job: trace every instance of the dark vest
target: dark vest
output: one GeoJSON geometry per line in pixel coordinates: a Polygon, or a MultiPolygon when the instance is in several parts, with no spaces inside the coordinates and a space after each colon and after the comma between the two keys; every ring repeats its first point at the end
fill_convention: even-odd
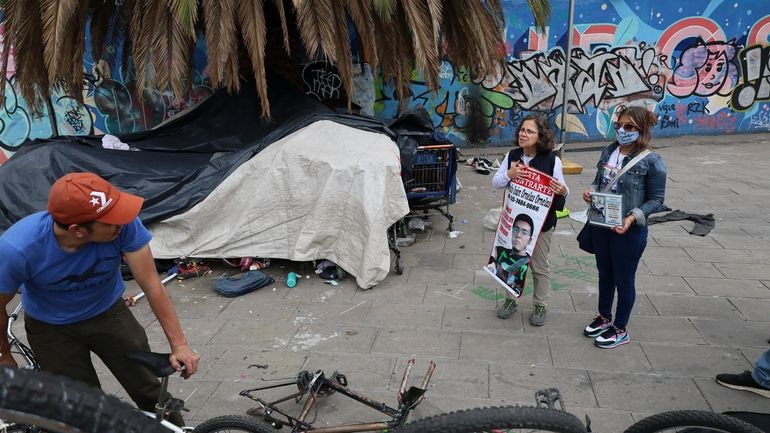
{"type": "MultiPolygon", "coordinates": [[[[529,166],[553,177],[556,155],[552,153],[537,153],[535,157],[530,161],[529,166]]],[[[547,231],[555,227],[557,222],[556,211],[560,211],[564,209],[566,198],[560,195],[554,195],[553,201],[547,216],[542,227],[541,231],[547,231]]],[[[521,161],[524,150],[518,147],[508,152],[508,170],[514,161],[521,161]]]]}

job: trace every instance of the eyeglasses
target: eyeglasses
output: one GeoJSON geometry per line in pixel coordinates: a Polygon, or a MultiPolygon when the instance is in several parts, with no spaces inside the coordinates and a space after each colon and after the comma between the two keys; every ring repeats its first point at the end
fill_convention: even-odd
{"type": "Polygon", "coordinates": [[[526,237],[530,235],[531,231],[527,229],[520,228],[516,226],[513,226],[511,230],[513,235],[515,236],[517,235],[521,235],[526,237]]]}
{"type": "Polygon", "coordinates": [[[521,134],[523,133],[527,135],[536,135],[540,132],[523,128],[519,130],[519,134],[521,134]]]}
{"type": "Polygon", "coordinates": [[[638,131],[638,127],[635,125],[631,123],[626,123],[614,122],[614,128],[617,130],[623,128],[625,131],[630,132],[638,131]]]}

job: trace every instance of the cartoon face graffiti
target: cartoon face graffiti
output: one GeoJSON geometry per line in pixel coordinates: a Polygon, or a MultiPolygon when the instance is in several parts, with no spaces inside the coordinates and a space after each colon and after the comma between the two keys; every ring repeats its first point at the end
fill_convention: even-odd
{"type": "Polygon", "coordinates": [[[706,95],[718,91],[724,82],[727,76],[727,72],[729,68],[726,50],[708,50],[706,62],[701,68],[697,69],[698,83],[695,93],[701,95],[706,95]]]}
{"type": "Polygon", "coordinates": [[[728,95],[737,84],[738,80],[738,71],[735,63],[736,47],[734,41],[705,43],[700,40],[696,45],[685,50],[680,58],[679,65],[675,68],[673,77],[668,88],[671,94],[682,98],[694,95],[703,96],[710,96],[715,94],[728,95]]]}

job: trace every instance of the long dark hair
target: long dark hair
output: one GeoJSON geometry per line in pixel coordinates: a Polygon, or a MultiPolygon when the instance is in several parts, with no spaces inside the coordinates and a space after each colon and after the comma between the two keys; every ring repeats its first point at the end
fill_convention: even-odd
{"type": "Polygon", "coordinates": [[[521,129],[525,121],[529,120],[534,121],[538,129],[538,139],[536,147],[538,153],[549,153],[553,151],[554,145],[554,135],[550,128],[548,121],[544,116],[538,115],[530,115],[523,118],[516,132],[516,146],[519,146],[518,141],[518,137],[521,129]]]}
{"type": "Polygon", "coordinates": [[[650,142],[652,137],[651,133],[653,128],[657,123],[657,117],[645,108],[638,106],[624,107],[619,113],[618,120],[624,115],[628,116],[640,132],[638,140],[637,138],[635,149],[638,150],[647,150],[651,148],[650,142]]]}

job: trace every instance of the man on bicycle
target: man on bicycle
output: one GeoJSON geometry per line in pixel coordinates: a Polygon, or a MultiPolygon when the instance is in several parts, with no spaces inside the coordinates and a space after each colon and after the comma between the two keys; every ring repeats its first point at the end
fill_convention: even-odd
{"type": "MultiPolygon", "coordinates": [[[[149,244],[151,236],[138,217],[143,201],[141,197],[122,192],[100,177],[91,173],[70,173],[57,180],[49,191],[48,209],[25,217],[9,228],[0,238],[0,325],[8,322],[7,305],[21,288],[27,338],[42,369],[78,380],[98,388],[100,383],[91,360],[91,352],[95,353],[112,372],[139,408],[152,412],[160,391],[160,383],[152,373],[123,356],[127,351],[150,351],[146,332],[128,309],[122,297],[125,287],[119,268],[123,257],[147,299],[167,338],[171,349],[170,364],[187,378],[197,372],[199,356],[189,347],[173,306],[157,273],[149,244]]],[[[0,340],[0,364],[16,366],[4,332],[0,340]]]]}

